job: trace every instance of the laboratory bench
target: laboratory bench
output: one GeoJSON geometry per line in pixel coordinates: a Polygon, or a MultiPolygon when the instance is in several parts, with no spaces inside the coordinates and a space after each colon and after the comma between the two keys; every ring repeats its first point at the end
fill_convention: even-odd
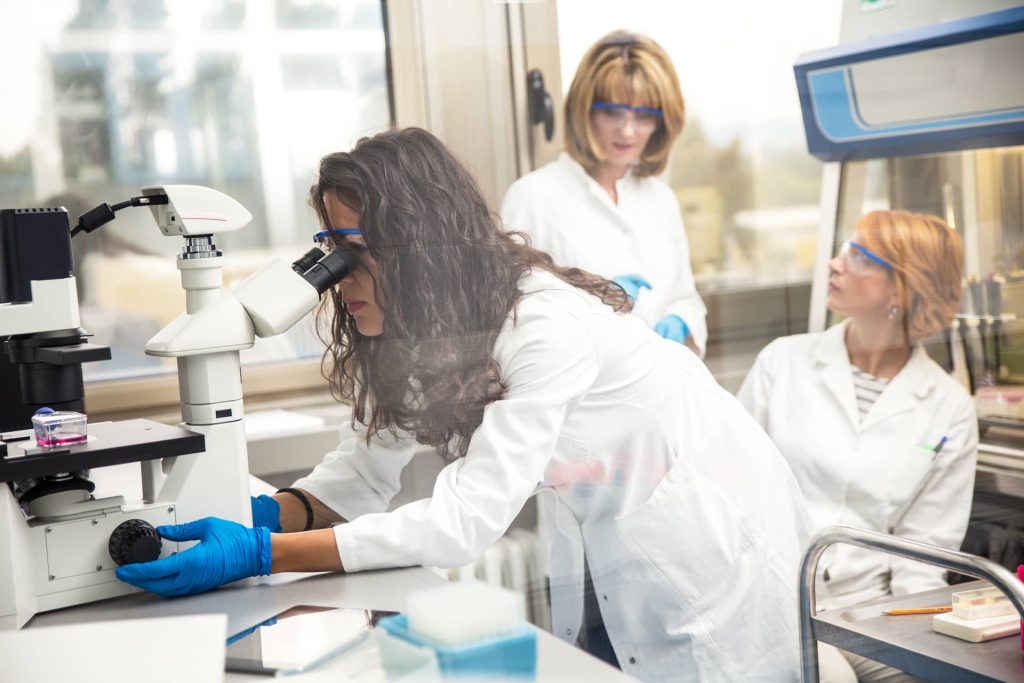
{"type": "MultiPolygon", "coordinates": [[[[444,580],[427,569],[417,567],[346,574],[327,573],[314,575],[295,573],[279,574],[229,585],[205,594],[169,599],[143,593],[38,614],[26,625],[28,629],[109,621],[209,614],[227,614],[227,635],[240,632],[296,605],[309,605],[402,611],[410,592],[442,584],[444,580]]],[[[595,683],[627,681],[632,679],[614,668],[543,631],[537,633],[537,681],[584,681],[595,683]]],[[[345,680],[346,664],[351,664],[355,651],[343,653],[306,674],[290,677],[295,680],[320,679],[326,674],[333,680],[345,680]]],[[[230,682],[268,680],[264,675],[227,672],[224,680],[230,682]]]]}

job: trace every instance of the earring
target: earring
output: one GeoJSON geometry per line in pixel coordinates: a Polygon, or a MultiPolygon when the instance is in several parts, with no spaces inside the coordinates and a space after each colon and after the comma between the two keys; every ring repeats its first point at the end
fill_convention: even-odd
{"type": "Polygon", "coordinates": [[[899,307],[895,305],[891,305],[887,310],[887,317],[891,320],[896,320],[899,314],[899,307]]]}

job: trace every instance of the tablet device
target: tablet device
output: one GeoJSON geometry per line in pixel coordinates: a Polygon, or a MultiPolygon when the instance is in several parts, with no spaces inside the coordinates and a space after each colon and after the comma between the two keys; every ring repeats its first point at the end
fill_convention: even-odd
{"type": "Polygon", "coordinates": [[[227,639],[225,670],[271,675],[301,673],[364,641],[378,620],[395,612],[303,605],[296,605],[227,639]]]}

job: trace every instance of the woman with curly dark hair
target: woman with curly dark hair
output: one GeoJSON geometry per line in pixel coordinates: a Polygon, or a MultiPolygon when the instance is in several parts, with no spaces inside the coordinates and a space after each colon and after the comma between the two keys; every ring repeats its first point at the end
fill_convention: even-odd
{"type": "Polygon", "coordinates": [[[770,440],[729,393],[720,388],[695,355],[649,330],[640,319],[623,314],[630,304],[618,285],[580,270],[560,267],[517,233],[504,232],[469,173],[432,134],[411,128],[361,140],[352,151],[324,157],[311,197],[330,247],[358,251],[363,265],[343,279],[323,313],[330,323],[326,367],[337,398],[352,405],[354,415],[341,444],[313,472],[276,496],[253,499],[255,529],[211,518],[178,527],[160,527],[166,538],[202,541],[172,558],[120,568],[120,578],[165,595],[203,591],[242,577],[284,571],[353,571],[410,565],[461,566],[477,558],[506,531],[531,494],[550,496],[542,524],[550,555],[552,610],[556,632],[646,680],[685,678],[795,680],[797,673],[796,577],[803,536],[802,500],[791,475],[770,440]],[[438,477],[431,497],[387,511],[403,469],[420,443],[435,446],[448,463],[438,477]]]}

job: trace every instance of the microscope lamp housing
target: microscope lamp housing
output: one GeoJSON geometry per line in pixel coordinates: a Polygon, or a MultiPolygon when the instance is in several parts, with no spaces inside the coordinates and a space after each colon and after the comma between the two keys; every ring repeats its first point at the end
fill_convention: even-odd
{"type": "Polygon", "coordinates": [[[216,234],[236,231],[248,225],[252,219],[251,213],[237,201],[225,194],[207,187],[192,185],[154,185],[141,188],[143,196],[167,195],[167,204],[149,206],[160,231],[166,236],[192,236],[216,234]]]}

